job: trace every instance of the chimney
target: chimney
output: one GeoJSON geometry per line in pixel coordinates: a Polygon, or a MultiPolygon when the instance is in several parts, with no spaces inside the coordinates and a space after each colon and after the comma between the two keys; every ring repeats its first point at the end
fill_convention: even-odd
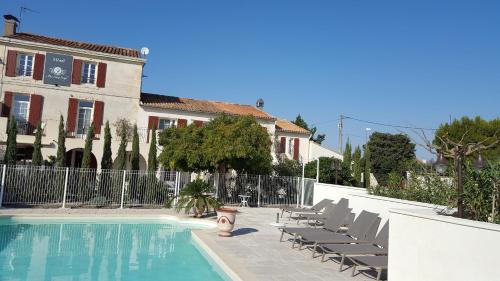
{"type": "Polygon", "coordinates": [[[4,36],[10,36],[16,34],[17,26],[19,22],[19,20],[14,16],[7,14],[9,15],[4,15],[4,36]]]}

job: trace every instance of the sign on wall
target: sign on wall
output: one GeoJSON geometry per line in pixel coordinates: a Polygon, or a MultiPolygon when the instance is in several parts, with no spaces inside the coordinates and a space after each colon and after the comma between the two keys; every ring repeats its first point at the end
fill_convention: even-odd
{"type": "Polygon", "coordinates": [[[72,67],[73,61],[73,57],[71,56],[51,53],[47,53],[46,56],[44,70],[45,68],[43,80],[44,84],[48,84],[66,86],[70,86],[71,82],[72,67]]]}

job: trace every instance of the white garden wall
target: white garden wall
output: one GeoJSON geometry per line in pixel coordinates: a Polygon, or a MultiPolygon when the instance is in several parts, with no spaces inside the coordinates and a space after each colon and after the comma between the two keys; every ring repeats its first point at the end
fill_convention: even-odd
{"type": "Polygon", "coordinates": [[[343,197],[349,199],[349,205],[357,215],[362,210],[379,213],[383,221],[390,219],[389,250],[389,265],[388,276],[390,281],[405,281],[484,280],[500,280],[500,275],[497,270],[500,265],[500,260],[497,255],[500,251],[500,225],[462,219],[438,214],[438,211],[447,210],[446,207],[418,202],[368,195],[366,189],[318,183],[314,185],[314,203],[324,198],[332,199],[336,201],[343,197]]]}
{"type": "Polygon", "coordinates": [[[362,188],[345,186],[319,183],[320,184],[315,184],[314,193],[314,204],[325,198],[331,199],[337,201],[342,198],[349,199],[349,204],[350,208],[353,208],[353,212],[357,214],[364,210],[376,213],[378,213],[382,219],[382,224],[389,218],[390,210],[393,209],[414,209],[437,210],[439,211],[448,209],[444,206],[423,203],[419,202],[403,200],[371,195],[369,195],[366,189],[362,188]]]}
{"type": "Polygon", "coordinates": [[[440,215],[429,211],[417,210],[406,211],[402,210],[393,210],[390,215],[389,280],[406,281],[424,280],[429,281],[442,281],[446,280],[461,281],[484,280],[500,280],[498,269],[500,262],[498,255],[500,251],[500,225],[489,223],[473,221],[440,215]]]}

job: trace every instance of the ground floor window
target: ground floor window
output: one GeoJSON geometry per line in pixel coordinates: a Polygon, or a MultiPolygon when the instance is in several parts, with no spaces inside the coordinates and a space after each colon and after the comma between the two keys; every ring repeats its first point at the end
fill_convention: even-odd
{"type": "Polygon", "coordinates": [[[77,135],[86,135],[87,131],[91,124],[92,118],[93,102],[87,101],[81,101],[79,102],[78,115],[77,135]]]}

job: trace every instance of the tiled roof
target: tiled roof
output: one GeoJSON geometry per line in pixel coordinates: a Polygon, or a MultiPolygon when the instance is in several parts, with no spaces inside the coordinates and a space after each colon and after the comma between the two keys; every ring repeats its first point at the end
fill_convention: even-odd
{"type": "Polygon", "coordinates": [[[200,100],[170,96],[146,93],[141,93],[141,101],[143,105],[159,108],[181,110],[181,111],[200,112],[218,114],[223,114],[242,116],[250,115],[256,117],[256,118],[272,120],[276,118],[254,106],[248,105],[234,104],[214,101],[200,100]]]}
{"type": "Polygon", "coordinates": [[[27,33],[16,33],[9,36],[5,36],[3,37],[14,39],[33,42],[54,45],[67,47],[85,50],[98,52],[117,55],[138,58],[140,54],[138,50],[128,48],[124,48],[111,46],[94,44],[90,43],[75,41],[62,39],[27,33]]]}
{"type": "Polygon", "coordinates": [[[288,132],[293,133],[308,134],[309,136],[310,132],[309,131],[288,121],[283,119],[280,119],[276,121],[276,125],[275,130],[279,132],[288,132]]]}

